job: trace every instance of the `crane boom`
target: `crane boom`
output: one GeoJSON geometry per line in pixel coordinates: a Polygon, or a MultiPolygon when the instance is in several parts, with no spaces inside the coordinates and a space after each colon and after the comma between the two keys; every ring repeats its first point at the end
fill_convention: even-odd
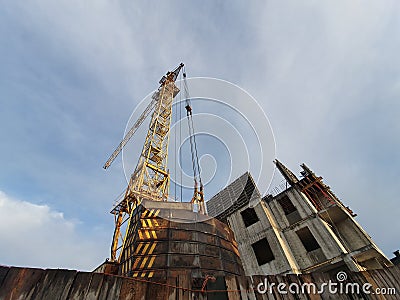
{"type": "Polygon", "coordinates": [[[107,169],[112,163],[122,150],[123,148],[141,125],[154,108],[157,100],[158,98],[158,92],[157,92],[153,94],[152,99],[148,106],[145,109],[141,115],[127,133],[124,137],[123,139],[118,146],[111,155],[102,168],[107,169]]]}
{"type": "Polygon", "coordinates": [[[169,76],[171,81],[175,82],[177,78],[180,71],[184,65],[182,63],[177,67],[173,71],[168,73],[160,79],[159,84],[160,82],[160,88],[152,95],[152,99],[149,105],[145,109],[141,115],[127,133],[123,139],[111,155],[102,168],[106,169],[109,167],[125,146],[136,131],[142,124],[147,117],[153,110],[156,104],[159,99],[161,88],[164,84],[169,76]]]}

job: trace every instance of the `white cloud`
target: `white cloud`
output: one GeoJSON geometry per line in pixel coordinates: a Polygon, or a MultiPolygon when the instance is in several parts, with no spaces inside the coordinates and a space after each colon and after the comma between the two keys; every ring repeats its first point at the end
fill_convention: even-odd
{"type": "Polygon", "coordinates": [[[39,205],[24,201],[13,199],[0,190],[0,237],[1,243],[0,256],[0,264],[16,266],[26,266],[64,268],[83,270],[91,270],[102,262],[107,254],[105,247],[101,247],[106,243],[100,239],[98,234],[84,236],[79,230],[79,221],[65,219],[63,213],[52,209],[46,205],[39,205]]]}

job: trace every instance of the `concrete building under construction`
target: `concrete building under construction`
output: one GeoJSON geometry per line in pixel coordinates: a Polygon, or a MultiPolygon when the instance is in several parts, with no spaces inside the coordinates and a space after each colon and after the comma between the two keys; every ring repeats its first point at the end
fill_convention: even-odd
{"type": "Polygon", "coordinates": [[[370,237],[354,219],[354,213],[340,201],[327,185],[304,164],[300,165],[303,170],[301,174],[303,178],[299,180],[289,169],[276,159],[275,164],[287,182],[287,188],[274,196],[270,195],[261,196],[250,174],[246,173],[232,183],[207,202],[208,213],[214,217],[229,225],[234,233],[246,275],[257,275],[294,274],[314,272],[336,272],[342,270],[346,270],[355,272],[388,267],[393,265],[375,244],[370,237]]]}

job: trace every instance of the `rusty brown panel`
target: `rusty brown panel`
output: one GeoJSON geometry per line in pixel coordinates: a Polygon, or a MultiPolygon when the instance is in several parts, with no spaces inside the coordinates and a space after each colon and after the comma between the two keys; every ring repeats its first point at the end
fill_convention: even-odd
{"type": "MultiPolygon", "coordinates": [[[[357,283],[361,286],[365,283],[369,282],[375,289],[377,286],[374,278],[373,278],[368,275],[370,275],[368,271],[362,271],[364,272],[360,272],[352,273],[354,272],[348,273],[348,282],[357,283]]],[[[367,294],[362,296],[367,299],[374,299],[381,300],[378,295],[368,295],[370,297],[366,298],[367,294]]],[[[335,280],[336,282],[336,277],[335,280]]]]}
{"type": "Polygon", "coordinates": [[[215,220],[217,219],[213,218],[209,218],[205,220],[202,222],[209,224],[213,226],[215,226],[215,220]]]}
{"type": "MultiPolygon", "coordinates": [[[[258,275],[254,275],[252,276],[251,277],[253,282],[252,284],[253,288],[256,289],[257,285],[264,282],[264,278],[265,276],[258,275]]],[[[259,300],[263,299],[263,295],[259,293],[255,290],[254,290],[253,291],[255,296],[257,300],[259,300]]],[[[251,280],[248,281],[251,282],[251,280]]],[[[266,299],[268,299],[267,297],[266,299]]]]}
{"type": "MultiPolygon", "coordinates": [[[[184,276],[184,275],[182,276],[178,276],[177,281],[179,287],[186,288],[190,288],[192,283],[191,282],[191,278],[188,276],[184,276]]],[[[182,289],[178,289],[177,291],[177,295],[178,295],[177,299],[182,300],[188,300],[192,299],[190,291],[189,291],[182,289]]]]}
{"type": "Polygon", "coordinates": [[[220,245],[225,248],[229,250],[234,251],[234,248],[231,242],[223,239],[220,239],[220,245]]]}
{"type": "MultiPolygon", "coordinates": [[[[278,279],[279,275],[278,276],[272,275],[267,275],[266,278],[267,276],[268,283],[274,283],[274,285],[272,288],[272,295],[274,296],[274,300],[275,299],[283,300],[284,299],[282,294],[278,292],[277,287],[280,282],[278,279]]],[[[269,294],[269,292],[265,293],[268,294],[269,294]]],[[[269,298],[269,295],[268,296],[269,298]]]]}
{"type": "Polygon", "coordinates": [[[397,282],[398,289],[397,287],[396,291],[397,290],[399,294],[400,292],[400,265],[396,265],[398,266],[389,267],[387,270],[388,274],[389,272],[391,277],[392,276],[397,282]]]}
{"type": "MultiPolygon", "coordinates": [[[[297,285],[297,286],[301,286],[301,283],[299,278],[297,274],[289,274],[285,276],[287,277],[286,278],[287,286],[288,286],[293,283],[297,285]]],[[[307,295],[301,293],[299,294],[298,294],[296,299],[303,300],[308,300],[308,299],[307,295]]]]}
{"type": "Polygon", "coordinates": [[[395,287],[398,292],[400,292],[400,282],[395,276],[394,277],[390,271],[391,268],[392,270],[392,267],[388,267],[390,268],[385,268],[380,270],[382,274],[386,279],[387,277],[387,281],[390,282],[390,287],[395,287]]]}
{"type": "Polygon", "coordinates": [[[239,255],[235,254],[235,259],[236,263],[243,267],[242,265],[242,261],[239,255]]]}
{"type": "Polygon", "coordinates": [[[196,230],[204,233],[215,234],[216,232],[215,227],[209,224],[205,223],[196,223],[196,230]]]}
{"type": "Polygon", "coordinates": [[[212,245],[216,245],[216,237],[213,235],[202,233],[198,232],[198,241],[200,241],[200,242],[212,245]]]}
{"type": "Polygon", "coordinates": [[[221,248],[221,258],[225,260],[229,260],[230,261],[235,262],[237,261],[236,257],[237,257],[234,253],[223,248],[221,248]]]}
{"type": "Polygon", "coordinates": [[[212,221],[211,225],[214,226],[216,231],[219,232],[224,231],[224,229],[226,226],[225,224],[215,219],[211,219],[210,221],[212,221]]]}
{"type": "Polygon", "coordinates": [[[199,249],[199,254],[204,255],[218,257],[220,256],[220,248],[216,246],[206,244],[202,244],[200,242],[198,247],[199,249]]]}
{"type": "Polygon", "coordinates": [[[193,274],[193,268],[192,270],[188,269],[170,269],[168,270],[169,274],[168,278],[176,278],[180,276],[192,277],[191,276],[192,272],[193,274]]]}
{"type": "Polygon", "coordinates": [[[7,274],[10,269],[10,267],[2,266],[0,266],[0,289],[1,287],[3,282],[7,274]]]}
{"type": "Polygon", "coordinates": [[[7,299],[7,296],[11,295],[14,287],[17,283],[19,278],[19,274],[22,269],[23,268],[19,268],[14,267],[10,268],[6,274],[5,278],[3,279],[3,283],[0,290],[0,299],[7,299]]]}
{"type": "Polygon", "coordinates": [[[124,278],[121,287],[119,297],[120,300],[134,300],[143,299],[149,284],[145,282],[142,282],[136,281],[132,279],[124,278]]]}
{"type": "Polygon", "coordinates": [[[170,244],[170,251],[173,252],[188,254],[194,254],[198,253],[198,250],[197,243],[193,242],[183,241],[171,241],[170,244]]]}
{"type": "Polygon", "coordinates": [[[110,274],[117,275],[118,274],[118,270],[119,266],[117,263],[113,262],[105,262],[104,268],[104,272],[102,272],[106,274],[110,274]]]}
{"type": "Polygon", "coordinates": [[[169,246],[168,241],[157,241],[157,243],[154,250],[153,254],[160,254],[169,252],[169,246]]]}
{"type": "Polygon", "coordinates": [[[35,287],[45,271],[43,269],[27,268],[20,268],[12,267],[7,274],[2,287],[0,290],[0,299],[6,298],[15,299],[27,299],[31,298],[34,291],[35,287]]]}
{"type": "MultiPolygon", "coordinates": [[[[314,282],[314,281],[313,277],[309,274],[302,274],[298,276],[302,284],[305,283],[310,283],[314,282]]],[[[310,300],[318,300],[322,299],[320,295],[316,294],[307,294],[310,300]]]]}
{"type": "Polygon", "coordinates": [[[183,230],[181,229],[188,230],[196,230],[196,223],[186,223],[170,221],[169,226],[173,229],[178,229],[183,230]]]}
{"type": "MultiPolygon", "coordinates": [[[[177,298],[177,289],[175,288],[169,287],[168,290],[168,298],[165,299],[176,300],[177,298]]],[[[170,286],[177,286],[177,277],[169,277],[166,283],[170,286]]]]}
{"type": "Polygon", "coordinates": [[[217,219],[213,218],[209,221],[211,221],[213,226],[215,227],[219,230],[224,230],[224,228],[228,228],[230,227],[226,224],[217,219]]]}
{"type": "Polygon", "coordinates": [[[241,273],[239,267],[236,263],[233,263],[228,261],[222,260],[223,270],[234,274],[241,275],[241,273]]]}
{"type": "MultiPolygon", "coordinates": [[[[285,276],[278,275],[274,277],[277,279],[278,284],[284,283],[282,284],[284,284],[286,288],[290,285],[291,282],[290,282],[288,277],[286,276],[285,276]]],[[[286,294],[283,295],[285,296],[281,296],[286,300],[286,299],[291,300],[297,300],[298,298],[296,294],[296,296],[289,292],[286,294]]]]}
{"type": "Polygon", "coordinates": [[[44,276],[46,270],[34,268],[24,268],[23,272],[20,272],[21,275],[23,275],[20,279],[18,286],[18,290],[21,299],[34,299],[35,289],[35,288],[44,276]]]}
{"type": "Polygon", "coordinates": [[[100,292],[98,299],[100,300],[117,299],[119,298],[119,294],[121,289],[123,278],[115,276],[109,275],[105,275],[103,279],[103,280],[100,292]]]}
{"type": "Polygon", "coordinates": [[[68,298],[71,299],[87,299],[87,294],[91,281],[92,277],[91,273],[82,272],[78,272],[76,275],[75,279],[70,289],[68,298]]]}
{"type": "Polygon", "coordinates": [[[391,276],[387,276],[387,274],[384,269],[378,269],[376,270],[371,270],[369,271],[372,276],[376,282],[377,282],[380,287],[396,287],[397,284],[398,286],[398,282],[391,276]]]}
{"type": "Polygon", "coordinates": [[[166,254],[161,254],[163,255],[157,255],[155,258],[152,268],[156,268],[154,269],[161,268],[159,269],[164,268],[167,264],[167,260],[168,258],[166,254]]]}
{"type": "Polygon", "coordinates": [[[240,299],[244,300],[251,299],[255,299],[254,292],[254,291],[251,287],[251,281],[250,277],[240,276],[235,276],[235,281],[236,279],[237,286],[240,291],[240,299]]]}
{"type": "Polygon", "coordinates": [[[145,299],[158,300],[163,300],[168,299],[169,292],[168,290],[169,288],[165,286],[157,284],[149,284],[145,295],[145,299]]]}
{"type": "Polygon", "coordinates": [[[202,274],[201,278],[205,278],[208,274],[209,275],[216,277],[222,277],[226,275],[227,274],[223,271],[219,270],[205,269],[201,269],[201,274],[202,274]]]}
{"type": "Polygon", "coordinates": [[[167,229],[158,229],[156,228],[154,229],[158,240],[164,240],[168,239],[169,235],[169,229],[165,228],[167,229]]]}
{"type": "MultiPolygon", "coordinates": [[[[334,281],[332,282],[337,281],[336,276],[337,275],[321,272],[316,272],[311,274],[319,290],[320,288],[321,290],[321,284],[329,282],[329,280],[334,281]]],[[[323,293],[320,294],[322,299],[328,299],[332,297],[332,293],[329,293],[328,289],[324,289],[323,293]]],[[[342,300],[349,299],[348,295],[344,294],[336,293],[334,296],[335,300],[337,299],[339,300],[344,299],[342,300]]]]}
{"type": "Polygon", "coordinates": [[[99,296],[101,291],[103,279],[106,275],[99,273],[92,273],[91,276],[91,280],[86,293],[86,297],[85,300],[88,299],[98,299],[99,296]]]}
{"type": "Polygon", "coordinates": [[[59,270],[47,269],[40,283],[35,290],[34,297],[37,299],[67,299],[68,293],[76,275],[77,271],[73,270],[59,270]]]}
{"type": "Polygon", "coordinates": [[[155,242],[157,243],[154,249],[153,254],[161,254],[169,252],[169,246],[168,241],[159,241],[155,242]]]}
{"type": "Polygon", "coordinates": [[[183,240],[188,241],[193,240],[192,236],[192,232],[191,231],[187,231],[171,229],[170,232],[170,236],[171,240],[183,240]]]}
{"type": "Polygon", "coordinates": [[[198,257],[195,255],[190,255],[174,254],[170,254],[169,261],[170,266],[174,268],[185,267],[194,267],[199,266],[198,257]]]}
{"type": "Polygon", "coordinates": [[[240,300],[241,298],[240,292],[239,291],[239,287],[237,284],[235,276],[230,275],[226,275],[228,276],[225,276],[225,283],[227,290],[232,291],[227,293],[228,295],[228,299],[231,300],[240,300]],[[236,292],[233,292],[234,291],[236,292]]]}
{"type": "Polygon", "coordinates": [[[222,223],[220,223],[224,225],[222,225],[216,226],[216,234],[220,237],[224,239],[228,239],[229,240],[233,238],[233,235],[231,230],[226,225],[222,223]]]}
{"type": "Polygon", "coordinates": [[[223,269],[221,265],[221,260],[217,258],[209,257],[200,257],[200,264],[201,268],[210,269],[214,269],[221,270],[223,269]]]}

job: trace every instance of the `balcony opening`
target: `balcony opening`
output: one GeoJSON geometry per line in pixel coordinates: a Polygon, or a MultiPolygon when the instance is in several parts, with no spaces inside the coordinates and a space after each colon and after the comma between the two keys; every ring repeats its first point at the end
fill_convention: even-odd
{"type": "Polygon", "coordinates": [[[289,198],[289,197],[285,195],[285,196],[279,199],[278,201],[282,208],[286,216],[297,210],[295,206],[294,206],[292,202],[289,198]]]}
{"type": "Polygon", "coordinates": [[[301,220],[301,217],[298,210],[297,209],[287,195],[285,195],[285,196],[279,199],[278,198],[278,202],[282,208],[289,223],[291,225],[301,220]]]}
{"type": "Polygon", "coordinates": [[[260,240],[255,243],[251,245],[255,254],[258,264],[261,265],[265,264],[275,259],[274,255],[273,254],[268,242],[266,238],[265,238],[261,240],[260,240]]]}
{"type": "Polygon", "coordinates": [[[307,252],[310,252],[317,249],[321,248],[317,241],[312,234],[308,227],[304,227],[296,232],[307,252]]]}
{"type": "Polygon", "coordinates": [[[241,212],[241,215],[243,220],[246,227],[248,227],[253,224],[259,221],[259,219],[254,209],[255,208],[247,208],[247,209],[241,212]]]}

